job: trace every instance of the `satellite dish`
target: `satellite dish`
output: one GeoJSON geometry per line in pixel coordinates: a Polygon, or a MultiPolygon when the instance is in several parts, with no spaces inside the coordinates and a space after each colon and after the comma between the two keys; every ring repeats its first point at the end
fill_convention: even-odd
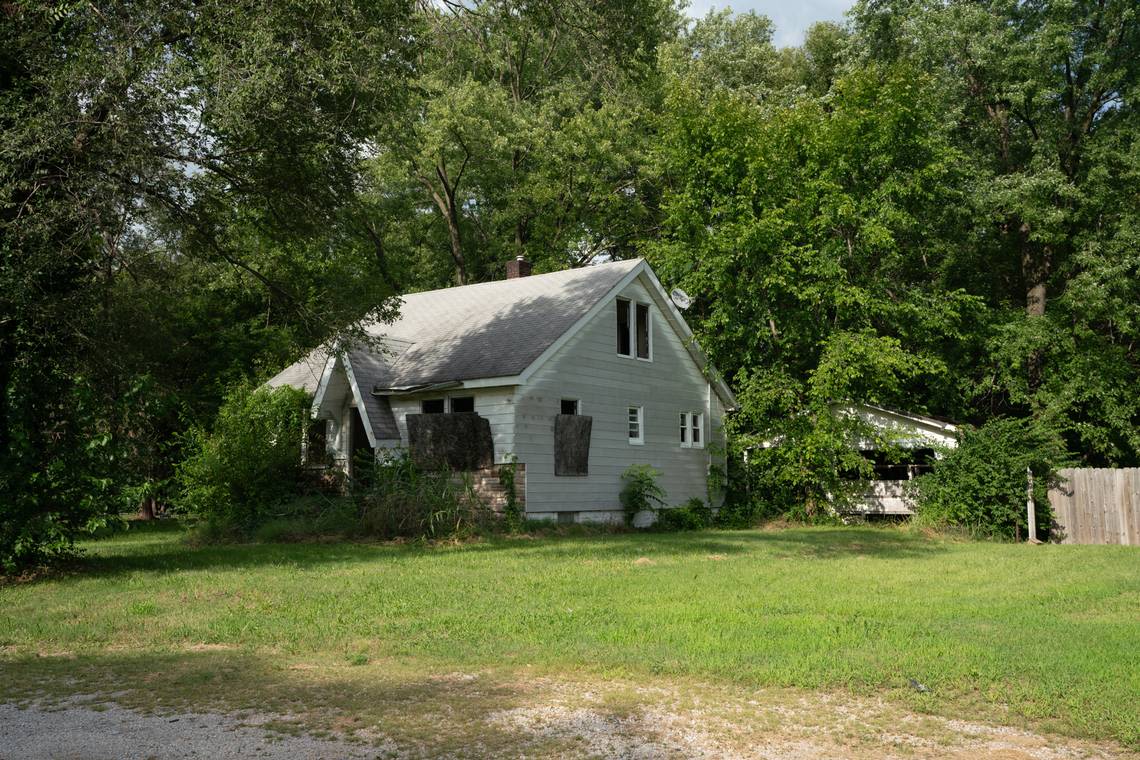
{"type": "Polygon", "coordinates": [[[670,296],[671,300],[679,309],[684,310],[691,306],[693,300],[689,295],[679,288],[676,288],[671,291],[670,296]]]}

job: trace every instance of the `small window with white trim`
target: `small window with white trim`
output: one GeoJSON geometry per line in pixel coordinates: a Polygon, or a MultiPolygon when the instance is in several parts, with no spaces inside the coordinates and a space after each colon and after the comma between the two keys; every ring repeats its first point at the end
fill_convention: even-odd
{"type": "Polygon", "coordinates": [[[640,445],[644,443],[644,432],[643,407],[639,406],[631,406],[627,408],[628,436],[629,443],[635,445],[640,445]]]}
{"type": "Polygon", "coordinates": [[[576,415],[580,414],[580,401],[576,399],[561,399],[560,408],[560,413],[564,415],[576,415]]]}
{"type": "Polygon", "coordinates": [[[445,400],[441,398],[437,399],[426,399],[422,401],[421,408],[421,412],[424,414],[443,414],[445,411],[445,400]]]}
{"type": "Polygon", "coordinates": [[[697,448],[704,448],[703,420],[703,413],[681,413],[681,429],[682,447],[697,448]],[[686,419],[688,424],[686,430],[686,419]]]}

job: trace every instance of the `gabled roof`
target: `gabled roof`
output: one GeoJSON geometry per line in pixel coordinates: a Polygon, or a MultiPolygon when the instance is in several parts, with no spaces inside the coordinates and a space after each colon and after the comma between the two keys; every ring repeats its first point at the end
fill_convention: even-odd
{"type": "MultiPolygon", "coordinates": [[[[378,347],[355,347],[346,352],[347,366],[363,395],[394,393],[454,382],[495,381],[507,384],[522,382],[603,306],[611,293],[644,274],[659,307],[703,371],[708,361],[647,263],[640,258],[550,273],[404,295],[397,320],[390,324],[378,322],[365,326],[366,333],[377,340],[378,347]]],[[[271,386],[289,384],[315,392],[330,358],[328,350],[319,348],[266,383],[271,386]]],[[[735,407],[735,399],[725,384],[713,372],[712,384],[728,408],[735,407]]]]}
{"type": "Polygon", "coordinates": [[[369,334],[384,338],[386,356],[376,357],[386,370],[376,367],[377,388],[400,389],[445,382],[517,376],[639,265],[640,259],[405,295],[398,319],[390,324],[377,323],[366,328],[369,334]]]}

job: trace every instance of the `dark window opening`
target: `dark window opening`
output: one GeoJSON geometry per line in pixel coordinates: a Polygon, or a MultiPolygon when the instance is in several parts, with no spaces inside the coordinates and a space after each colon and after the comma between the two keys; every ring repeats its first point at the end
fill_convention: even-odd
{"type": "Polygon", "coordinates": [[[423,414],[441,414],[445,412],[445,404],[444,399],[430,399],[422,401],[421,410],[423,414]]]}
{"type": "Polygon", "coordinates": [[[351,465],[351,476],[356,482],[367,485],[371,482],[375,467],[375,456],[374,451],[370,444],[363,420],[357,408],[353,407],[351,415],[350,461],[351,465]]]}
{"type": "Polygon", "coordinates": [[[625,356],[631,356],[630,333],[630,301],[618,298],[617,302],[617,354],[625,356]]]}
{"type": "Polygon", "coordinates": [[[473,413],[475,410],[473,397],[452,397],[450,400],[450,411],[453,413],[473,413]]]}
{"type": "Polygon", "coordinates": [[[650,359],[650,324],[649,309],[648,305],[642,304],[637,304],[636,311],[636,349],[638,358],[646,359],[650,359]]]}
{"type": "Polygon", "coordinates": [[[306,453],[306,462],[311,465],[326,465],[329,461],[327,435],[328,421],[324,419],[319,419],[312,422],[307,430],[306,453]]]}
{"type": "Polygon", "coordinates": [[[557,513],[557,524],[574,524],[576,521],[577,513],[572,511],[562,511],[557,513]]]}
{"type": "Polygon", "coordinates": [[[575,399],[561,399],[561,409],[560,413],[564,415],[575,415],[579,414],[579,401],[575,399]]]}
{"type": "MultiPolygon", "coordinates": [[[[934,449],[929,448],[920,448],[901,452],[901,457],[891,459],[886,453],[873,450],[863,450],[859,453],[872,463],[872,480],[881,481],[896,481],[909,480],[931,471],[936,460],[934,449]]],[[[859,473],[855,471],[847,471],[841,474],[845,479],[855,479],[859,477],[859,473]]]]}

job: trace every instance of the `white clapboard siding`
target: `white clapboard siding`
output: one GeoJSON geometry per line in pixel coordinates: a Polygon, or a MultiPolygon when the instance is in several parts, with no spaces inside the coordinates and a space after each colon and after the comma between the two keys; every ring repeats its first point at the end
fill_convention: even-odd
{"type": "Polygon", "coordinates": [[[515,410],[514,454],[527,466],[527,511],[533,515],[566,511],[620,514],[621,474],[633,463],[648,463],[663,473],[659,481],[666,491],[669,505],[679,505],[693,497],[707,499],[707,476],[712,452],[723,453],[722,406],[695,362],[640,280],[629,285],[620,295],[627,299],[651,304],[652,362],[617,355],[616,307],[612,300],[519,389],[515,410]],[[579,399],[582,414],[593,417],[588,476],[554,476],[554,418],[560,411],[561,399],[579,399]],[[679,437],[679,415],[682,411],[704,413],[705,449],[681,448],[679,437]],[[644,445],[631,445],[628,440],[627,407],[644,407],[644,445]]]}
{"type": "Polygon", "coordinates": [[[515,414],[514,397],[514,387],[487,387],[489,388],[457,389],[440,392],[393,397],[390,400],[392,411],[404,445],[408,442],[407,421],[407,414],[420,414],[422,401],[426,399],[446,399],[450,395],[463,397],[474,396],[475,412],[489,420],[494,446],[496,462],[503,462],[506,456],[514,451],[515,446],[514,425],[515,414]]]}

